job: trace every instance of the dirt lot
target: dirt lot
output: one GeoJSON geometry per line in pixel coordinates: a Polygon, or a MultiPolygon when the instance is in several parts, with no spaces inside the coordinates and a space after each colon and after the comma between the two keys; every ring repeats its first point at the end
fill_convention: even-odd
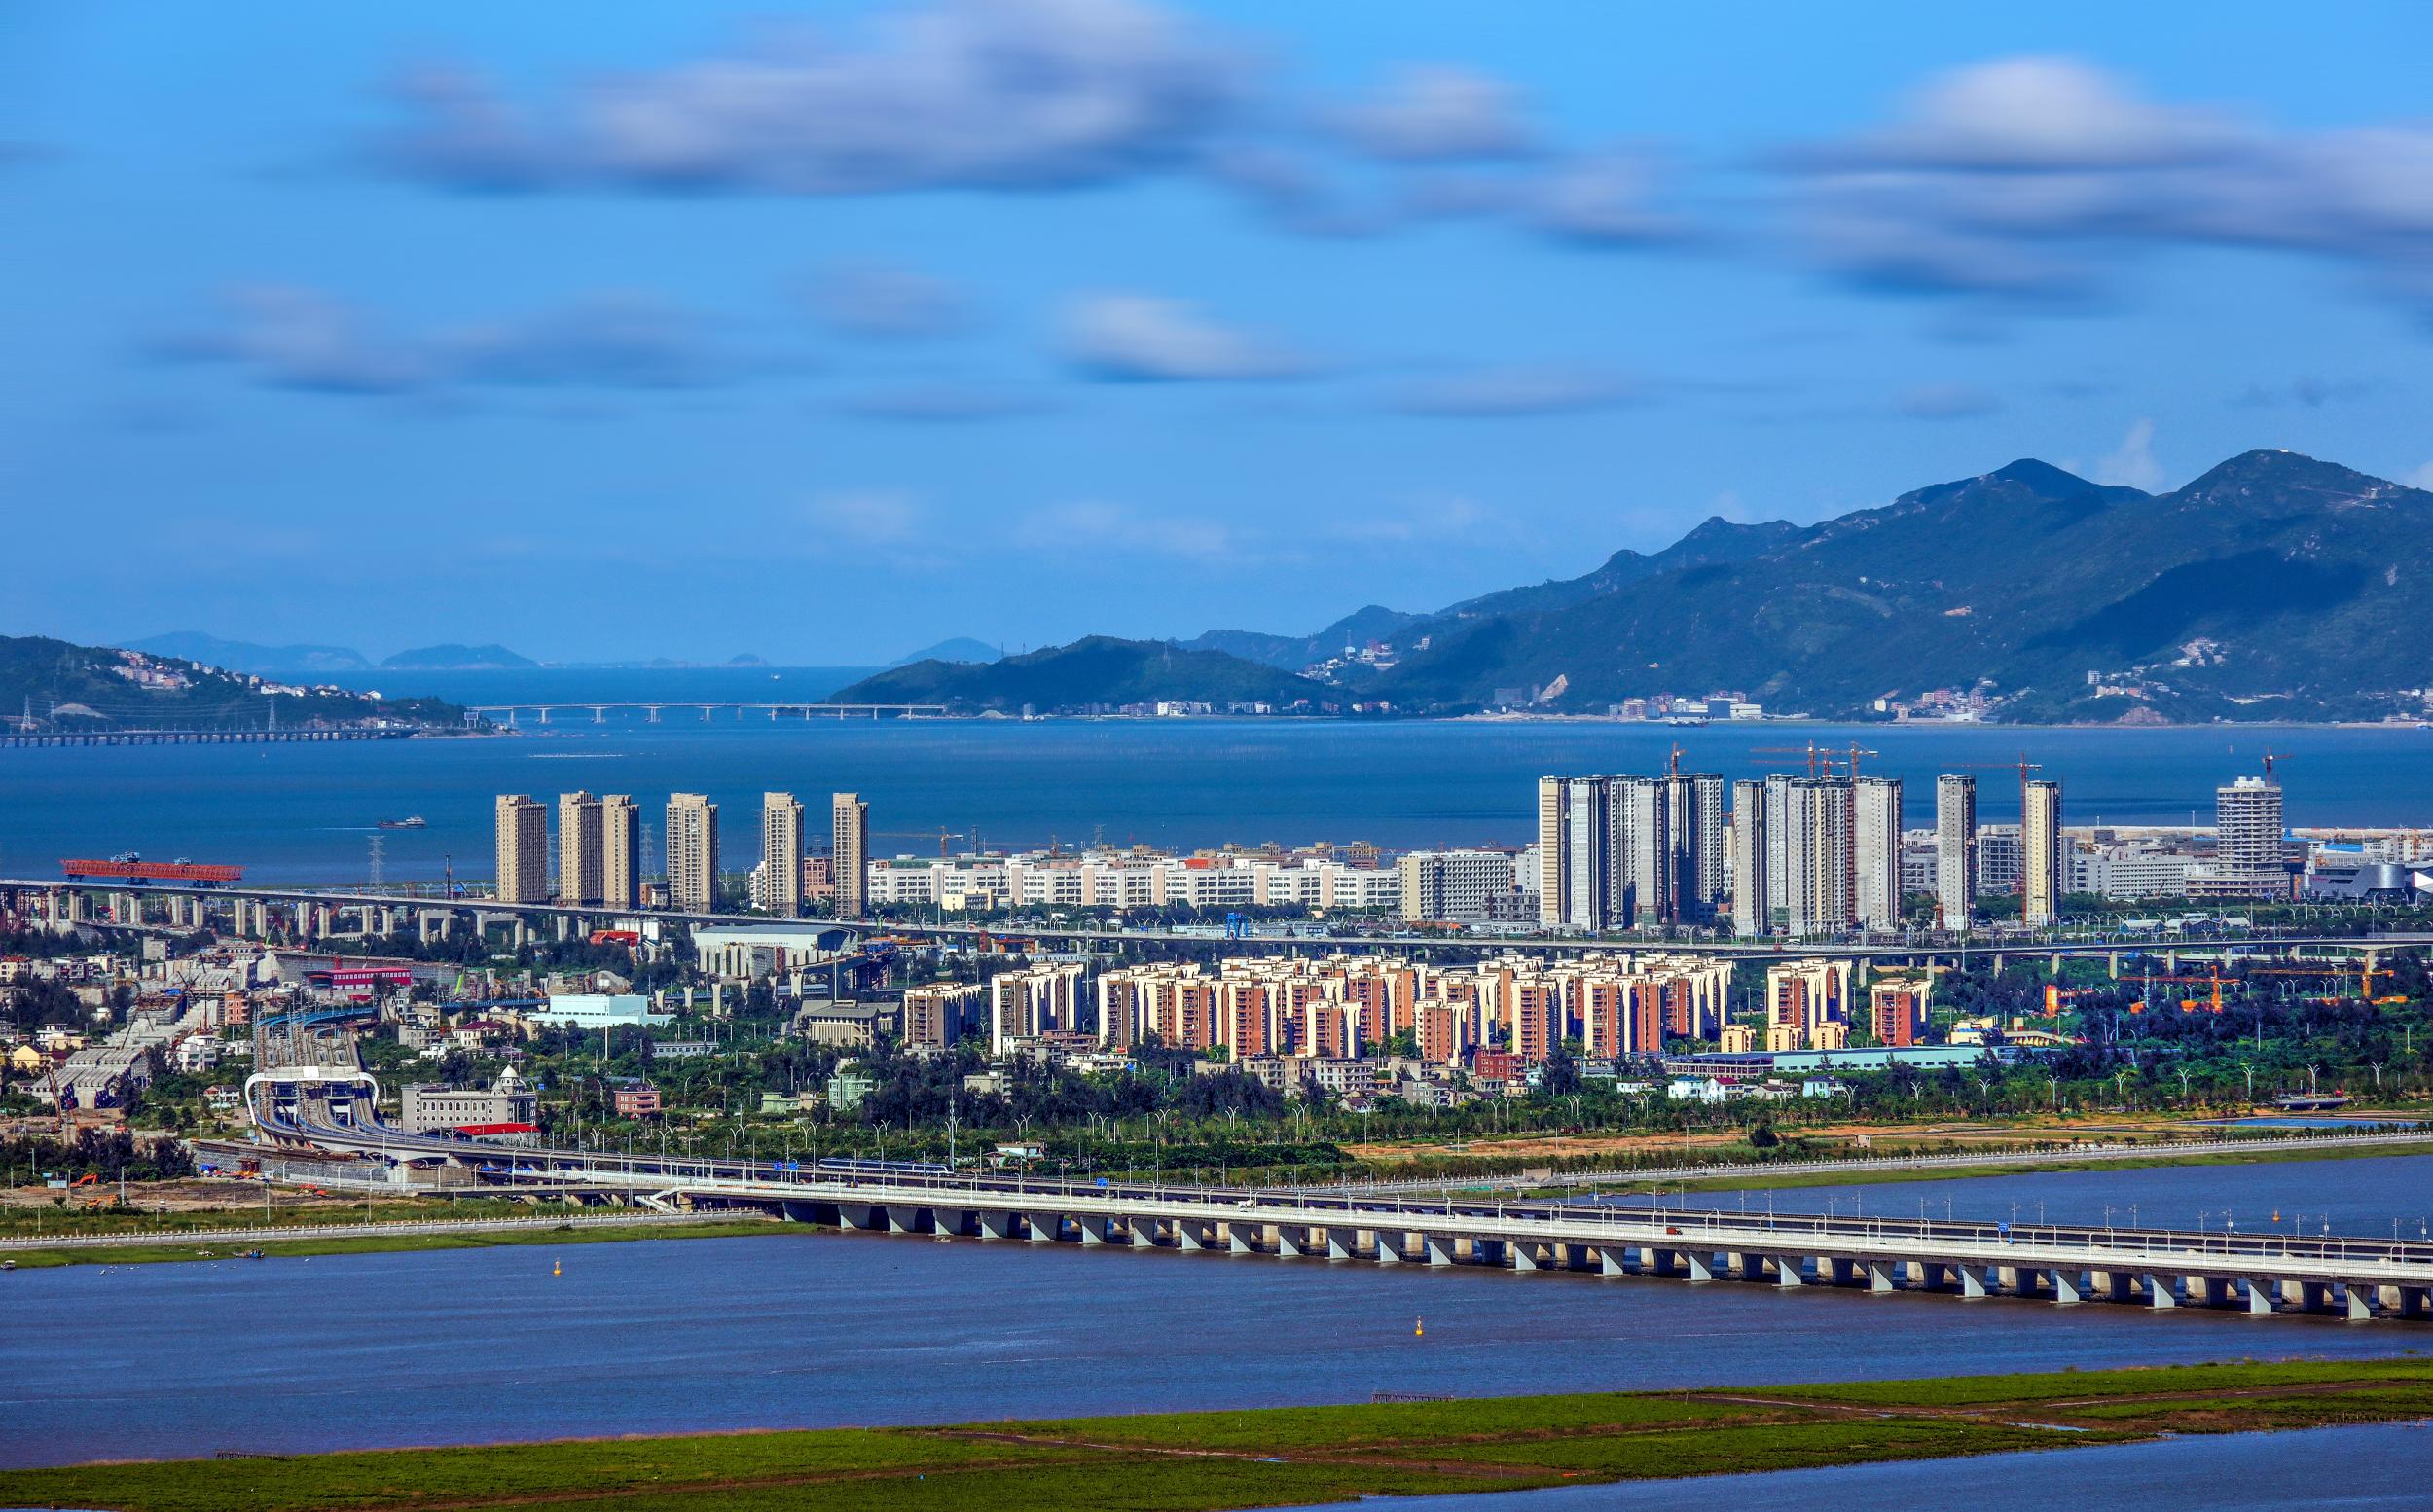
{"type": "MultiPolygon", "coordinates": [[[[2198,1132],[2187,1122],[2156,1115],[2071,1116],[2032,1121],[1952,1121],[1922,1125],[1847,1121],[1785,1128],[1782,1133],[1801,1139],[1850,1147],[1853,1154],[1871,1147],[1943,1151],[2011,1147],[2043,1142],[2154,1140],[2198,1132]]],[[[1388,1163],[1438,1156],[1525,1160],[1659,1154],[1669,1157],[1693,1157],[1700,1151],[1737,1145],[1747,1137],[1745,1129],[1631,1134],[1543,1134],[1478,1137],[1455,1141],[1398,1141],[1345,1145],[1346,1152],[1365,1162],[1388,1163]]]]}

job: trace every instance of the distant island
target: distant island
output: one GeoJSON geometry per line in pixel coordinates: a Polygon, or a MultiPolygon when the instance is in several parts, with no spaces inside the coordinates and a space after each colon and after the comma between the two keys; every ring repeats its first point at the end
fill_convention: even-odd
{"type": "Polygon", "coordinates": [[[1310,635],[1215,630],[1155,655],[1154,644],[1093,638],[971,668],[926,661],[864,680],[839,699],[913,698],[969,711],[1243,710],[1457,715],[1486,712],[1740,717],[1796,713],[1841,720],[1949,718],[2015,723],[2417,720],[2433,709],[2433,493],[2287,451],[2257,450],[2233,457],[2171,493],[2099,484],[2028,459],[1808,526],[1709,521],[1655,554],[1620,551],[1584,576],[1501,591],[1426,614],[1369,605],[1310,635]]]}
{"type": "Polygon", "coordinates": [[[87,646],[43,637],[0,637],[0,731],[33,738],[166,731],[235,735],[313,729],[381,734],[457,734],[485,727],[458,705],[428,698],[388,699],[329,685],[289,681],[132,649],[87,646]]]}
{"type": "Polygon", "coordinates": [[[1337,713],[1345,711],[1342,689],[1222,652],[1187,649],[1170,644],[1092,636],[1074,643],[976,665],[929,659],[883,671],[833,694],[831,702],[846,703],[935,703],[967,713],[1337,713]]]}

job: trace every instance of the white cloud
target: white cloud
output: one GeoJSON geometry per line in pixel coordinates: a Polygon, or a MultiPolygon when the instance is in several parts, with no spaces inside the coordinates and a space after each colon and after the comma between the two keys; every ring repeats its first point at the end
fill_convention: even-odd
{"type": "Polygon", "coordinates": [[[1623,375],[1593,367],[1537,366],[1505,366],[1482,368],[1408,384],[1389,400],[1390,407],[1410,414],[1439,416],[1506,417],[1605,410],[1646,398],[1643,386],[1623,375]]]}
{"type": "Polygon", "coordinates": [[[2067,56],[2021,56],[1952,70],[1934,78],[1910,96],[1906,112],[1890,126],[1803,155],[1814,166],[1870,171],[1908,168],[1961,168],[2017,172],[2113,169],[2202,161],[2239,149],[2244,130],[2219,112],[2144,102],[2117,75],[2067,56]]]}
{"type": "Polygon", "coordinates": [[[1448,65],[1406,68],[1376,95],[1333,112],[1332,123],[1339,134],[1355,148],[1373,157],[1394,162],[1420,162],[1519,156],[1535,149],[1535,135],[1521,116],[1519,94],[1508,83],[1475,70],[1448,65]]]}
{"type": "Polygon", "coordinates": [[[923,510],[908,494],[891,491],[859,491],[820,496],[804,507],[805,519],[816,530],[855,544],[874,547],[901,547],[923,535],[923,510]]]}
{"type": "Polygon", "coordinates": [[[1134,0],[942,0],[883,14],[859,34],[842,41],[805,30],[774,35],[734,54],[596,81],[571,104],[550,110],[504,100],[483,78],[458,70],[422,70],[399,93],[408,119],[383,144],[383,157],[404,172],[462,188],[533,188],[584,184],[835,194],[952,187],[1007,189],[1090,184],[1133,176],[1181,162],[1236,109],[1246,83],[1243,60],[1180,16],[1134,0]]]}
{"type": "Polygon", "coordinates": [[[200,325],[153,343],[156,353],[173,358],[232,362],[267,385],[344,394],[392,394],[487,384],[662,388],[708,382],[732,370],[694,316],[642,296],[614,294],[584,298],[532,314],[423,333],[395,335],[364,310],[324,291],[295,285],[256,285],[233,290],[200,325]]]}
{"type": "Polygon", "coordinates": [[[2390,295],[2433,305],[2433,127],[2421,125],[2304,132],[2276,130],[2216,109],[2145,100],[2116,75],[2071,58],[2025,57],[1963,68],[1930,82],[1889,126],[1835,141],[1810,144],[1782,155],[1780,165],[1795,179],[1793,202],[1816,259],[1859,283],[1902,290],[2081,298],[2102,288],[2106,261],[2155,248],[2227,246],[2309,252],[2363,264],[2390,295]]]}
{"type": "Polygon", "coordinates": [[[847,397],[840,406],[846,413],[865,418],[914,423],[948,424],[1005,419],[1038,412],[1045,407],[1040,401],[999,388],[957,382],[924,382],[871,390],[847,397]]]}
{"type": "Polygon", "coordinates": [[[2119,447],[2096,463],[2092,473],[2093,481],[2101,484],[2131,486],[2150,492],[2160,491],[2163,484],[2162,470],[2153,451],[2155,425],[2153,419],[2141,417],[2132,423],[2119,447]]]}
{"type": "Polygon", "coordinates": [[[1998,396],[1982,388],[1965,383],[1941,382],[1917,385],[1906,390],[1898,398],[1897,407],[1901,413],[1913,418],[1930,419],[1954,419],[1981,416],[1998,412],[2002,406],[1998,396]]]}
{"type": "Polygon", "coordinates": [[[1521,197],[1520,205],[1525,218],[1541,232],[1581,243],[1621,246],[1679,240],[1687,232],[1686,222],[1657,204],[1664,176],[1657,159],[1644,152],[1615,149],[1560,162],[1521,197]]]}
{"type": "Polygon", "coordinates": [[[1287,378],[1306,374],[1311,366],[1307,358],[1269,337],[1218,323],[1186,302],[1134,293],[1107,292],[1084,296],[1070,303],[1060,320],[1062,346],[1069,360],[1087,374],[1106,379],[1143,381],[1234,380],[1287,378]]]}
{"type": "Polygon", "coordinates": [[[1093,550],[1128,552],[1141,556],[1173,558],[1212,565],[1238,562],[1247,553],[1249,544],[1223,522],[1187,517],[1148,515],[1124,505],[1099,501],[1079,501],[1045,507],[1027,516],[1018,533],[1023,545],[1071,560],[1093,550]]]}
{"type": "Polygon", "coordinates": [[[810,295],[822,321],[841,334],[872,340],[903,340],[944,336],[964,328],[971,316],[966,299],[955,284],[910,268],[881,263],[841,263],[821,270],[814,278],[810,295]]]}

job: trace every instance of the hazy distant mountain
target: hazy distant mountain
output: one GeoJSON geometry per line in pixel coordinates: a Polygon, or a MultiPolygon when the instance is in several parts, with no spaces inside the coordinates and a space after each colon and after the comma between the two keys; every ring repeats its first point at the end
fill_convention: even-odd
{"type": "Polygon", "coordinates": [[[1783,521],[1738,525],[1715,516],[1666,549],[1650,556],[1626,549],[1616,552],[1598,568],[1580,577],[1503,590],[1421,615],[1369,604],[1310,636],[1296,636],[1239,630],[1216,630],[1178,644],[1187,648],[1216,650],[1297,671],[1376,640],[1402,648],[1437,631],[1440,622],[1461,622],[1548,610],[1590,600],[1668,570],[1757,557],[1800,533],[1800,528],[1783,521]]]}
{"type": "Polygon", "coordinates": [[[382,660],[379,666],[383,669],[425,670],[480,670],[530,668],[540,665],[497,644],[471,646],[454,643],[446,643],[398,653],[382,660]]]}
{"type": "Polygon", "coordinates": [[[1263,701],[1282,707],[1305,702],[1312,708],[1344,696],[1338,689],[1221,652],[1186,650],[1168,643],[1133,641],[1097,636],[979,666],[928,660],[880,672],[832,695],[832,702],[939,703],[961,711],[1018,711],[1026,704],[1044,712],[1164,701],[1204,701],[1220,706],[1235,702],[1263,701]]]}
{"type": "Polygon", "coordinates": [[[126,641],[125,648],[161,656],[173,657],[240,672],[260,674],[301,674],[347,672],[369,669],[374,664],[352,648],[313,644],[267,645],[231,640],[188,630],[126,641]]]}
{"type": "Polygon", "coordinates": [[[1184,649],[1219,651],[1276,667],[1294,671],[1341,655],[1348,647],[1359,647],[1372,640],[1389,639],[1423,617],[1376,605],[1365,606],[1310,636],[1293,636],[1240,630],[1216,630],[1177,644],[1184,649]]]}
{"type": "Polygon", "coordinates": [[[126,729],[259,729],[274,718],[282,727],[323,722],[399,721],[453,729],[462,727],[463,709],[433,699],[373,699],[358,694],[273,692],[294,684],[157,653],[80,645],[43,637],[0,637],[0,724],[12,729],[30,717],[35,732],[126,729]]]}
{"type": "Polygon", "coordinates": [[[2006,719],[2352,718],[2421,710],[2433,626],[2433,495],[2290,452],[2258,450],[2229,460],[2179,491],[2158,495],[2098,485],[2028,459],[1984,476],[1919,489],[1888,504],[1792,532],[1755,557],[1662,569],[1592,599],[1472,620],[1403,659],[1373,690],[1408,707],[1470,708],[1515,689],[1552,708],[1592,709],[1632,694],[1736,689],[1776,708],[1857,714],[1878,700],[1990,679],[2006,719]]]}
{"type": "Polygon", "coordinates": [[[1500,591],[1455,604],[1426,620],[1477,620],[1511,614],[1543,612],[1591,600],[1665,572],[1714,563],[1745,560],[1764,555],[1803,533],[1801,528],[1783,520],[1742,525],[1718,517],[1711,517],[1675,543],[1652,555],[1620,549],[1596,569],[1580,577],[1500,591]]]}
{"type": "Polygon", "coordinates": [[[954,637],[887,663],[887,669],[907,666],[920,662],[931,660],[954,664],[982,665],[996,662],[1000,659],[1000,649],[970,637],[954,637]]]}

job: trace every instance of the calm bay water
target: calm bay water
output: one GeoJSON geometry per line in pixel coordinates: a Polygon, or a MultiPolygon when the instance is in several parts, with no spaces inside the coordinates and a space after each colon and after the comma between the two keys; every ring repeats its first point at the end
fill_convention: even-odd
{"type": "MultiPolygon", "coordinates": [[[[1966,763],[1994,768],[2025,751],[2063,782],[2069,822],[2209,822],[2213,786],[2278,751],[2292,824],[2433,823],[2433,732],[2407,730],[2044,730],[1714,726],[1698,729],[1579,723],[1213,721],[705,722],[671,710],[667,722],[559,723],[510,737],[350,744],[0,751],[0,873],[48,875],[62,856],[139,852],[238,862],[263,882],[361,881],[377,819],[421,814],[429,828],[385,833],[385,875],[391,880],[489,872],[493,794],[585,789],[640,795],[651,817],[670,790],[705,791],[723,805],[729,859],[749,864],[761,792],[856,790],[870,800],[881,853],[934,852],[936,831],[978,832],[989,846],[1132,840],[1182,847],[1232,841],[1368,840],[1390,847],[1526,841],[1534,826],[1534,780],[1543,773],[1659,772],[1677,740],[1687,767],[1742,776],[1804,764],[1766,747],[1861,742],[1878,752],[1866,767],[1908,779],[1909,822],[1928,822],[1935,774],[1966,763]]],[[[2004,770],[1980,770],[1980,815],[1989,822],[2016,816],[2016,781],[2004,770]]],[[[710,687],[686,696],[735,696],[710,687]]]]}
{"type": "MultiPolygon", "coordinates": [[[[762,1427],[925,1422],[1362,1400],[1377,1389],[1486,1394],[1740,1385],[2285,1356],[2373,1356],[2433,1347],[2433,1331],[2320,1319],[1938,1298],[1416,1268],[1008,1245],[912,1238],[807,1234],[585,1246],[17,1272],[0,1282],[22,1327],[0,1331],[0,1464],[762,1427]]],[[[2384,1211],[2420,1212],[2433,1159],[2129,1171],[2148,1205],[2186,1211],[2223,1199],[2256,1207],[2294,1188],[2371,1234],[2384,1211]]],[[[2035,1175],[1949,1183],[1958,1212],[2006,1212],[2013,1199],[2066,1191],[2075,1177],[2035,1175]]]]}
{"type": "MultiPolygon", "coordinates": [[[[1536,1492],[1430,1497],[1390,1504],[1416,1512],[1673,1512],[1687,1503],[1728,1507],[1737,1512],[1815,1512],[1819,1509],[1866,1508],[1872,1512],[2049,1512],[2057,1505],[2103,1507],[2118,1512],[2287,1512],[2299,1508],[2336,1508],[2342,1512],[2413,1512],[2433,1505],[2423,1467],[2433,1449],[2433,1425],[2410,1423],[2330,1428],[2304,1433],[2181,1438],[2135,1445],[1991,1456],[1957,1461],[1898,1463],[1743,1475],[1696,1482],[1564,1487],[1536,1492]]],[[[1327,1512],[1387,1505],[1374,1501],[1313,1509],[1327,1512]]]]}

